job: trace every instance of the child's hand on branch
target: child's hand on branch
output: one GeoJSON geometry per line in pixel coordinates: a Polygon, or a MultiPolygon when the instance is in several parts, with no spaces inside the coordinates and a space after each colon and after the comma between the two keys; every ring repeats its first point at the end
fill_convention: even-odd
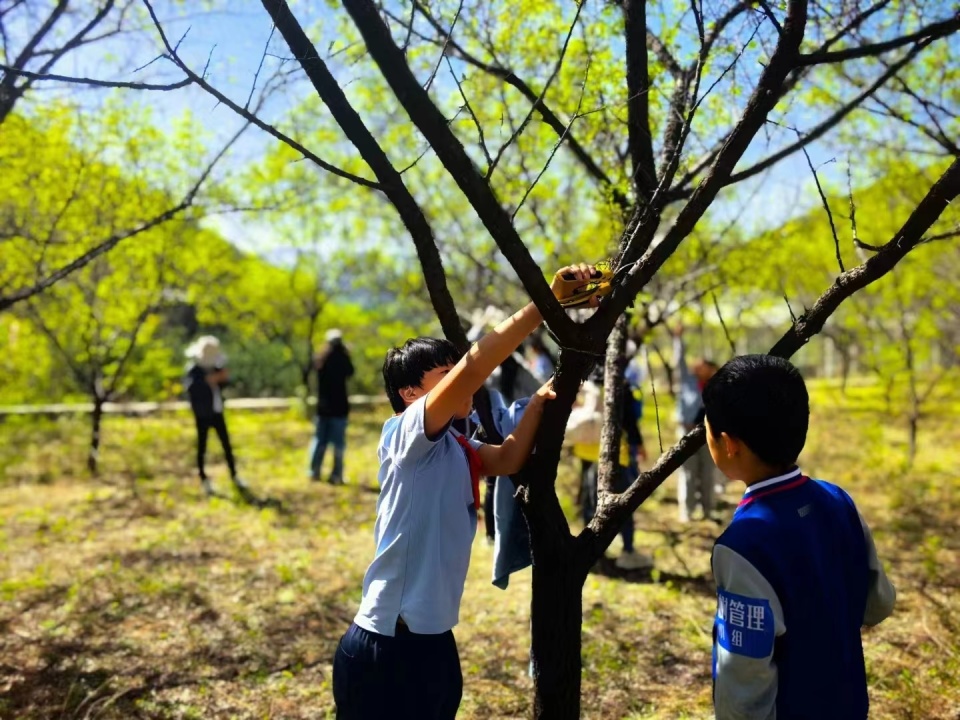
{"type": "Polygon", "coordinates": [[[536,392],[531,398],[531,403],[536,403],[542,406],[548,401],[556,399],[556,394],[553,388],[553,377],[551,376],[536,392]]]}

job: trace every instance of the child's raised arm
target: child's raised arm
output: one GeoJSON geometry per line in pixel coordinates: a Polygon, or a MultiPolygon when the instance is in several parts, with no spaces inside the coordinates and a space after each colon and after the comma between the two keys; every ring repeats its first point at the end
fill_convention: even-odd
{"type": "MultiPolygon", "coordinates": [[[[534,304],[530,303],[491,331],[474,344],[448,374],[428,393],[425,405],[424,430],[428,436],[434,436],[442,430],[483,384],[490,375],[542,321],[541,314],[534,304]]],[[[593,266],[582,264],[563,268],[555,275],[552,285],[555,295],[561,297],[565,283],[559,276],[565,275],[568,283],[571,275],[577,280],[587,281],[596,271],[593,266]]]]}

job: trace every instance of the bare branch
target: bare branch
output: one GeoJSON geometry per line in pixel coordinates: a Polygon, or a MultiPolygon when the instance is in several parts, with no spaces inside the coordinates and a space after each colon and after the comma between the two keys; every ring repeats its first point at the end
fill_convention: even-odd
{"type": "MultiPolygon", "coordinates": [[[[446,58],[449,65],[448,50],[448,45],[460,16],[463,6],[463,0],[460,0],[448,34],[441,49],[440,55],[434,68],[427,80],[424,86],[424,90],[429,90],[438,71],[442,62],[446,58]]],[[[414,9],[417,7],[414,5],[414,9]]]]}
{"type": "MultiPolygon", "coordinates": [[[[763,160],[744,170],[733,174],[725,181],[724,186],[729,186],[758,175],[823,136],[835,127],[904,67],[914,60],[931,41],[923,40],[877,78],[870,86],[812,129],[805,132],[803,140],[791,144],[772,154],[763,160]]],[[[729,135],[716,149],[682,178],[667,194],[669,202],[691,197],[695,191],[688,186],[717,156],[729,140],[729,135]]]]}
{"type": "Polygon", "coordinates": [[[822,50],[809,54],[801,55],[799,65],[808,66],[820,64],[843,62],[849,60],[877,56],[922,40],[930,41],[944,37],[960,30],[960,12],[956,12],[952,18],[928,25],[917,31],[888,41],[865,45],[832,52],[822,50]]]}
{"type": "Polygon", "coordinates": [[[169,221],[194,204],[197,195],[217,165],[250,125],[247,123],[230,138],[207,165],[181,202],[136,227],[112,235],[75,259],[37,281],[32,285],[5,296],[0,295],[0,313],[15,304],[33,297],[46,290],[65,278],[89,264],[112,249],[125,240],[157,227],[169,221]]]}
{"type": "MultiPolygon", "coordinates": [[[[693,229],[729,178],[734,167],[766,120],[777,101],[777,91],[794,65],[805,28],[807,4],[804,0],[790,0],[788,14],[783,34],[742,115],[717,157],[707,178],[698,185],[691,198],[661,242],[628,271],[624,280],[607,299],[604,306],[586,323],[595,332],[606,334],[612,327],[618,315],[622,313],[693,229]]],[[[635,237],[629,241],[632,245],[638,241],[634,227],[635,237]]],[[[629,244],[625,256],[630,254],[629,244]]]]}
{"type": "MultiPolygon", "coordinates": [[[[262,0],[263,5],[316,90],[338,124],[380,181],[379,187],[395,206],[416,247],[430,298],[446,337],[463,349],[467,349],[467,340],[448,287],[442,263],[431,228],[422,210],[405,185],[402,178],[353,107],[284,0],[262,0]]],[[[406,62],[390,38],[391,45],[400,55],[399,63],[406,68],[406,62]]],[[[427,94],[410,73],[410,78],[418,91],[427,94]]],[[[449,133],[445,118],[437,111],[441,123],[449,133]]],[[[378,23],[383,22],[374,8],[378,23]]],[[[382,26],[388,37],[390,30],[382,26]]]]}
{"type": "MultiPolygon", "coordinates": [[[[825,323],[841,304],[859,290],[887,275],[907,254],[921,243],[923,235],[937,220],[948,205],[960,195],[960,159],[957,159],[937,181],[901,228],[877,253],[862,264],[840,275],[805,314],[797,320],[771,349],[768,354],[788,359],[821,331],[825,323]]],[[[629,489],[610,502],[616,508],[604,529],[614,533],[628,513],[632,513],[670,474],[678,469],[705,441],[704,428],[700,425],[660,458],[651,470],[642,474],[629,489]]],[[[584,531],[578,541],[594,544],[602,548],[605,536],[599,534],[598,520],[589,526],[590,532],[584,531]]]]}
{"type": "MultiPolygon", "coordinates": [[[[639,199],[649,201],[657,184],[657,178],[651,129],[649,100],[650,78],[647,45],[648,36],[652,36],[646,25],[646,0],[623,0],[626,75],[628,95],[628,151],[631,158],[633,183],[639,199]]],[[[677,67],[677,76],[681,77],[685,74],[677,67]]],[[[660,43],[662,54],[669,55],[660,43]]]]}
{"type": "MultiPolygon", "coordinates": [[[[836,258],[841,272],[845,272],[840,246],[840,243],[832,213],[829,203],[818,177],[817,171],[813,164],[805,145],[802,150],[808,166],[812,174],[822,203],[827,215],[835,245],[836,258]]],[[[802,135],[799,131],[794,129],[797,135],[798,139],[802,139],[802,135]]],[[[833,160],[827,162],[833,162],[833,160]]]]}
{"type": "MultiPolygon", "coordinates": [[[[470,53],[455,41],[443,27],[418,0],[412,0],[417,9],[440,36],[440,40],[426,37],[414,31],[421,39],[439,45],[449,42],[448,46],[461,60],[485,73],[497,78],[517,90],[531,103],[542,119],[560,137],[566,132],[566,144],[574,156],[591,177],[610,189],[613,199],[621,209],[627,210],[632,204],[625,194],[614,185],[610,178],[584,147],[571,133],[567,132],[567,126],[553,110],[543,102],[541,95],[533,90],[530,85],[516,75],[512,70],[482,61],[470,53]]],[[[385,11],[388,17],[403,25],[405,20],[385,11]]]]}
{"type": "Polygon", "coordinates": [[[621,390],[625,367],[625,352],[627,315],[622,314],[607,340],[607,345],[604,366],[604,384],[603,423],[600,441],[600,454],[598,466],[598,510],[614,492],[614,479],[622,470],[620,463],[620,452],[623,430],[622,426],[624,394],[621,390]]]}
{"type": "Polygon", "coordinates": [[[174,83],[158,84],[135,82],[101,80],[97,79],[67,76],[49,73],[36,73],[6,65],[0,63],[0,70],[13,75],[20,76],[35,81],[52,81],[106,88],[116,88],[151,91],[171,91],[192,85],[193,81],[188,78],[174,83]]]}
{"type": "Polygon", "coordinates": [[[187,78],[246,120],[287,145],[326,171],[365,187],[378,190],[382,189],[379,183],[367,179],[343,170],[327,162],[295,140],[284,134],[229,98],[211,85],[202,77],[190,69],[177,54],[175,47],[171,46],[149,0],[142,0],[149,12],[168,54],[169,59],[183,71],[187,78]]]}
{"type": "MultiPolygon", "coordinates": [[[[252,82],[250,92],[246,102],[243,106],[245,110],[249,109],[263,65],[266,58],[270,43],[276,30],[276,25],[272,24],[263,52],[252,82]]],[[[201,76],[206,77],[206,66],[201,76]]],[[[209,56],[207,64],[209,66],[209,56]]]]}
{"type": "Polygon", "coordinates": [[[764,13],[777,30],[778,34],[782,35],[783,29],[770,7],[768,2],[762,0],[759,3],[764,13]]]}
{"type": "MultiPolygon", "coordinates": [[[[511,215],[511,220],[513,220],[527,199],[547,170],[557,151],[563,143],[566,131],[558,140],[555,144],[543,167],[526,191],[511,215]]],[[[589,75],[590,64],[588,64],[585,70],[583,82],[582,82],[576,111],[567,128],[567,133],[572,127],[574,122],[582,116],[580,112],[589,75]]]]}
{"type": "Polygon", "coordinates": [[[569,346],[578,347],[589,341],[562,309],[543,277],[543,273],[520,238],[509,215],[496,197],[486,178],[480,173],[448,126],[442,114],[416,80],[373,2],[369,0],[344,0],[344,5],[365,40],[369,52],[386,80],[414,123],[432,145],[438,157],[468,199],[496,243],[518,275],[526,290],[555,334],[569,346]]]}
{"type": "MultiPolygon", "coordinates": [[[[646,35],[646,43],[649,50],[653,51],[657,58],[665,67],[669,73],[675,77],[679,76],[684,72],[678,61],[674,58],[669,49],[658,36],[656,36],[648,27],[645,29],[646,35]]],[[[645,6],[642,11],[645,15],[645,6]]]]}
{"type": "Polygon", "coordinates": [[[711,30],[706,36],[702,49],[704,55],[708,57],[714,45],[730,23],[734,21],[740,15],[751,8],[751,2],[738,2],[725,13],[715,24],[711,30]]]}
{"type": "Polygon", "coordinates": [[[835,44],[853,32],[875,14],[890,4],[891,0],[880,0],[865,11],[859,13],[845,26],[823,44],[817,51],[819,53],[825,53],[835,44]]]}
{"type": "Polygon", "coordinates": [[[514,143],[527,126],[532,118],[536,108],[542,101],[559,72],[562,66],[569,44],[585,3],[578,3],[576,13],[566,36],[556,63],[539,96],[517,128],[500,148],[497,153],[492,164],[488,167],[485,177],[489,179],[492,175],[507,149],[514,143]]]}
{"type": "Polygon", "coordinates": [[[851,224],[852,240],[855,247],[859,249],[873,249],[866,245],[860,241],[858,233],[856,217],[856,207],[854,199],[852,184],[851,164],[848,156],[847,167],[847,175],[848,195],[850,212],[849,219],[851,224]]]}
{"type": "Polygon", "coordinates": [[[660,454],[663,455],[663,442],[660,419],[660,415],[654,375],[650,361],[649,354],[645,348],[644,353],[648,375],[650,379],[652,395],[654,401],[657,427],[659,450],[660,454]]]}
{"type": "Polygon", "coordinates": [[[482,126],[467,98],[465,94],[460,80],[457,76],[448,55],[444,55],[449,71],[455,82],[462,99],[464,103],[464,107],[468,112],[476,128],[478,134],[479,144],[489,167],[493,164],[493,161],[486,144],[482,126]]]}
{"type": "Polygon", "coordinates": [[[951,230],[930,236],[925,236],[922,241],[923,244],[944,240],[952,239],[960,237],[960,224],[959,224],[951,230]]]}
{"type": "Polygon", "coordinates": [[[727,341],[731,349],[732,356],[737,356],[737,351],[736,344],[732,338],[723,317],[716,294],[712,291],[711,296],[716,314],[723,330],[727,341]]]}

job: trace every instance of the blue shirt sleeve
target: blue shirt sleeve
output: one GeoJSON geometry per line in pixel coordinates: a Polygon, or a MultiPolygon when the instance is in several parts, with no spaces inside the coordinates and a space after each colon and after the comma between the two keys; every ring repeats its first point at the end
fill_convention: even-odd
{"type": "Polygon", "coordinates": [[[426,435],[424,423],[426,394],[406,408],[400,416],[389,420],[382,442],[382,450],[386,452],[397,466],[401,466],[418,461],[432,449],[436,443],[449,429],[450,422],[433,439],[426,435]]]}

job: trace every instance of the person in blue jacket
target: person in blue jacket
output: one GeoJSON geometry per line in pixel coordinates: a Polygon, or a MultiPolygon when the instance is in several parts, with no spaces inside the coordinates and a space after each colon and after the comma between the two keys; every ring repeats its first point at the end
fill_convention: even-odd
{"type": "Polygon", "coordinates": [[[868,716],[867,683],[860,626],[877,624],[892,613],[896,594],[878,558],[871,532],[850,496],[835,484],[806,477],[796,464],[807,437],[810,401],[800,372],[784,359],[762,355],[750,355],[732,359],[714,375],[703,390],[707,442],[712,459],[729,479],[745,483],[746,490],[731,523],[715,543],[711,562],[718,592],[713,647],[714,704],[717,720],[862,720],[868,716]]]}

